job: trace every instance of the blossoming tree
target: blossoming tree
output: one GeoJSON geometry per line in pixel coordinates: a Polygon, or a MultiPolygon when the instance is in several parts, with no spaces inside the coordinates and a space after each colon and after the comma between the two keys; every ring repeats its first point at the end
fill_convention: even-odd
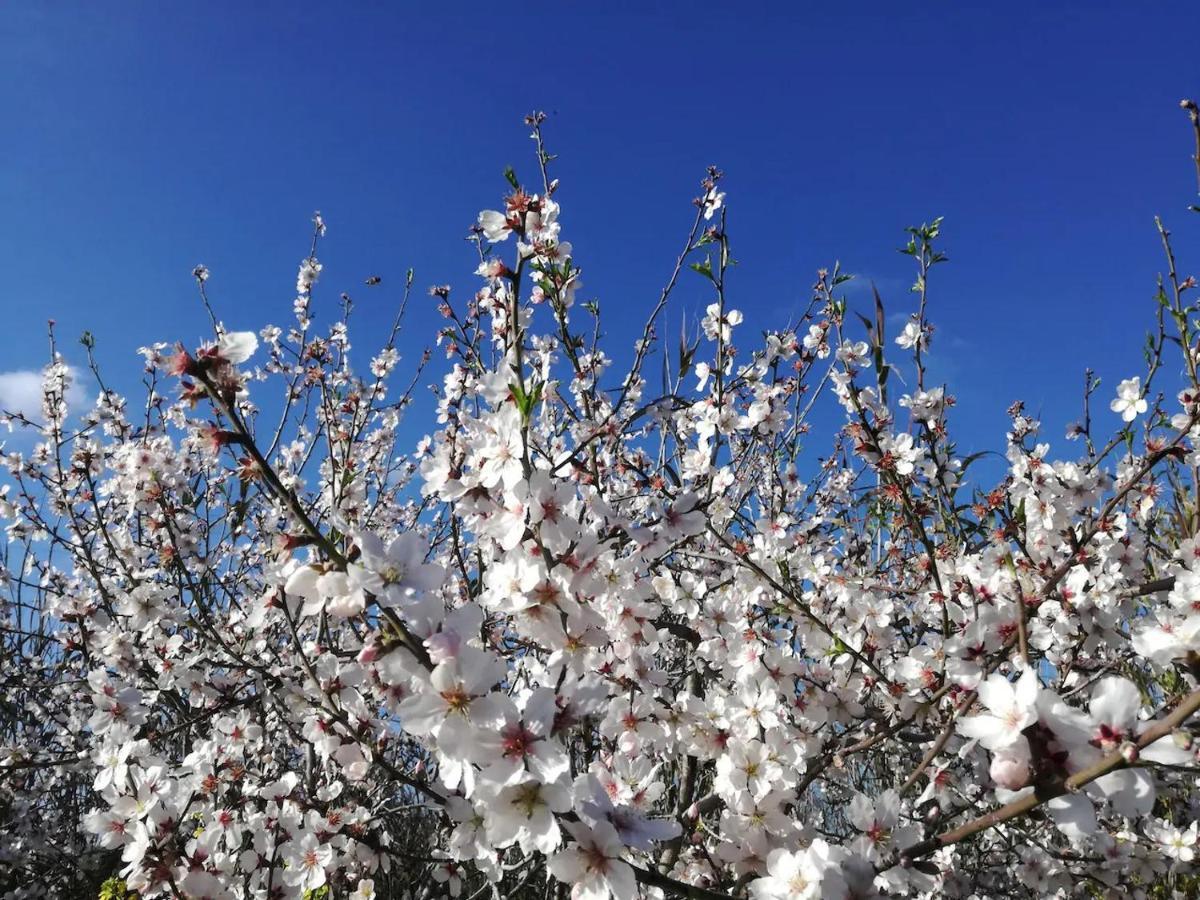
{"type": "MultiPolygon", "coordinates": [[[[414,280],[410,272],[392,331],[370,360],[351,353],[347,297],[333,326],[317,327],[320,215],[299,274],[291,326],[227,332],[216,313],[207,343],[145,348],[145,398],[119,397],[91,367],[100,397],[80,423],[67,414],[68,365],[57,351],[46,372],[43,414],[11,417],[39,434],[32,451],[10,454],[0,511],[7,524],[0,665],[0,889],[6,897],[129,895],[186,898],[866,898],[886,896],[1147,896],[1192,890],[1198,811],[1193,715],[1200,707],[1200,384],[1195,281],[1177,270],[1169,232],[1146,366],[1093,415],[1094,376],[1086,377],[1083,417],[1057,460],[1020,403],[1012,406],[1003,482],[981,487],[951,437],[953,396],[928,378],[930,277],[942,261],[940,221],[908,230],[918,309],[897,337],[886,334],[882,301],[861,325],[842,295],[845,273],[820,271],[803,319],[747,351],[727,279],[731,258],[720,172],[709,170],[681,251],[633,349],[604,349],[599,306],[578,300],[582,260],[567,241],[538,113],[531,116],[537,184],[509,175],[504,207],[478,215],[478,291],[464,302],[436,287],[446,365],[428,438],[406,448],[397,427],[431,361],[397,379],[397,338],[414,280]],[[659,337],[660,317],[681,278],[699,279],[711,298],[697,334],[672,347],[659,337]],[[811,416],[821,402],[840,405],[845,424],[815,452],[811,416]]],[[[209,271],[193,272],[207,310],[209,271]]]]}

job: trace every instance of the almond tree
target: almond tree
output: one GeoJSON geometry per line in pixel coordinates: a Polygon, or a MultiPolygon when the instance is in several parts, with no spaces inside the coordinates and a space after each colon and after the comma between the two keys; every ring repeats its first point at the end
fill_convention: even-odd
{"type": "MultiPolygon", "coordinates": [[[[950,433],[954,396],[928,376],[932,271],[943,262],[940,219],[907,231],[917,310],[898,335],[889,335],[881,297],[866,318],[852,312],[839,266],[818,273],[804,316],[745,351],[730,276],[729,210],[718,169],[707,171],[682,248],[633,348],[607,348],[599,303],[582,301],[581,260],[567,241],[539,113],[530,116],[537,178],[506,172],[510,193],[472,229],[478,287],[467,300],[436,286],[445,364],[428,435],[413,452],[398,427],[432,361],[397,379],[401,327],[415,279],[409,272],[390,334],[370,360],[350,352],[351,299],[343,293],[332,325],[319,291],[321,215],[297,277],[293,324],[247,333],[224,328],[203,266],[193,273],[214,329],[207,342],[145,347],[145,398],[119,397],[90,365],[100,397],[80,423],[67,414],[68,365],[52,339],[42,415],[10,417],[39,438],[31,452],[10,454],[0,513],[8,525],[0,682],[0,884],[6,897],[123,895],[199,898],[633,897],[1157,896],[1194,890],[1200,606],[1200,418],[1195,280],[1178,272],[1169,232],[1159,223],[1165,259],[1145,365],[1093,411],[1101,384],[1086,374],[1082,416],[1057,458],[1020,402],[1011,407],[1004,481],[985,491],[950,433]],[[659,336],[670,299],[685,277],[709,294],[700,326],[673,347],[659,336]],[[840,407],[845,422],[824,446],[811,433],[814,409],[840,407]]],[[[1200,146],[1197,106],[1185,104],[1200,146]]]]}

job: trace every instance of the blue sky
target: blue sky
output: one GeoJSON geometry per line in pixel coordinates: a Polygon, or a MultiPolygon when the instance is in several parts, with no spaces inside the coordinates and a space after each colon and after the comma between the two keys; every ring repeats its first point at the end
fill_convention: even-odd
{"type": "MultiPolygon", "coordinates": [[[[233,329],[288,322],[296,265],[305,252],[313,209],[329,221],[318,300],[328,317],[341,289],[359,300],[358,348],[366,352],[366,326],[383,328],[409,265],[421,289],[438,282],[473,291],[471,251],[461,238],[479,210],[499,203],[505,164],[535,175],[523,113],[544,108],[564,209],[564,230],[619,342],[652,304],[685,233],[698,180],[710,162],[725,170],[737,270],[730,295],[752,328],[780,326],[805,305],[816,268],[834,261],[877,281],[891,314],[912,310],[908,261],[897,253],[904,226],[942,215],[950,264],[936,270],[929,313],[940,329],[933,357],[961,403],[953,418],[969,447],[1003,449],[1004,407],[1018,397],[1043,413],[1055,445],[1078,407],[1084,365],[1101,372],[1105,407],[1118,378],[1136,374],[1162,256],[1152,218],[1160,212],[1176,233],[1183,272],[1197,264],[1199,217],[1186,211],[1196,192],[1189,128],[1177,101],[1200,92],[1197,3],[959,4],[718,4],[708,3],[584,4],[34,3],[9,1],[0,17],[0,101],[7,120],[0,148],[0,205],[6,226],[0,246],[0,373],[36,369],[45,362],[45,319],[55,317],[68,350],[85,327],[94,333],[109,380],[132,389],[138,376],[137,346],[159,340],[195,342],[206,334],[189,271],[205,262],[218,311],[233,329]],[[382,274],[384,287],[367,292],[361,281],[382,274]]],[[[401,350],[415,359],[439,322],[432,303],[420,299],[401,350]]],[[[702,309],[707,299],[699,276],[683,281],[667,332],[702,309]]]]}

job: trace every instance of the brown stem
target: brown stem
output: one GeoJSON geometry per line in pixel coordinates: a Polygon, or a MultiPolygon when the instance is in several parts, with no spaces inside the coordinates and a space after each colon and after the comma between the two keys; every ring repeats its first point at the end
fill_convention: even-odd
{"type": "Polygon", "coordinates": [[[1200,108],[1195,100],[1185,99],[1180,102],[1180,106],[1188,113],[1193,129],[1195,135],[1196,147],[1196,151],[1193,157],[1197,171],[1198,187],[1200,187],[1200,108]]]}

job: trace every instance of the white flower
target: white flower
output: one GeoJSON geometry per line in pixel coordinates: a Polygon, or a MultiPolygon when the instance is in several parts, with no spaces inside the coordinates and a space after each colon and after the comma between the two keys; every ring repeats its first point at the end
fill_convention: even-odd
{"type": "Polygon", "coordinates": [[[220,357],[228,362],[236,365],[246,361],[255,353],[258,347],[258,338],[252,331],[224,333],[218,338],[217,347],[220,357]]]}
{"type": "Polygon", "coordinates": [[[1110,409],[1120,414],[1125,422],[1132,422],[1137,416],[1146,412],[1148,408],[1147,402],[1142,396],[1140,377],[1136,377],[1119,382],[1117,390],[1117,397],[1110,404],[1110,409]]]}
{"type": "Polygon", "coordinates": [[[386,544],[373,534],[365,532],[357,536],[357,543],[361,550],[360,560],[350,565],[348,572],[351,583],[378,596],[384,606],[397,606],[402,602],[436,589],[442,585],[444,573],[441,567],[424,562],[428,546],[420,536],[412,532],[401,533],[386,544]]]}
{"type": "Polygon", "coordinates": [[[1152,617],[1146,617],[1140,626],[1132,629],[1131,645],[1137,654],[1150,660],[1160,667],[1167,667],[1173,659],[1185,657],[1190,651],[1200,649],[1200,615],[1192,614],[1181,619],[1169,618],[1156,622],[1152,617]]]}
{"type": "Polygon", "coordinates": [[[728,310],[722,316],[721,304],[713,303],[706,308],[706,315],[702,320],[701,325],[707,337],[711,340],[717,340],[718,335],[723,342],[728,343],[732,335],[732,329],[743,321],[743,314],[738,310],[728,310]]]}
{"type": "Polygon", "coordinates": [[[865,341],[855,342],[844,341],[838,349],[835,357],[847,366],[852,368],[863,366],[869,357],[870,347],[865,341]]]}
{"type": "Polygon", "coordinates": [[[924,458],[924,449],[915,443],[912,435],[903,432],[897,435],[880,437],[879,444],[886,458],[890,458],[892,466],[898,475],[910,475],[924,458]]]}
{"type": "Polygon", "coordinates": [[[727,752],[718,758],[716,768],[717,774],[714,780],[714,790],[723,797],[731,801],[746,792],[755,800],[760,800],[768,794],[782,774],[782,768],[773,758],[768,747],[757,739],[741,742],[730,742],[727,752]]]}
{"type": "Polygon", "coordinates": [[[1039,685],[1036,673],[1028,668],[1014,685],[1001,675],[993,674],[977,688],[979,700],[987,709],[987,713],[959,720],[958,730],[968,737],[977,739],[984,748],[995,751],[1010,747],[1015,743],[1025,728],[1037,721],[1036,703],[1039,685]]]}
{"type": "Polygon", "coordinates": [[[1124,741],[1135,736],[1138,713],[1141,706],[1140,691],[1132,681],[1118,677],[1110,677],[1102,680],[1093,692],[1088,708],[1094,724],[1091,742],[1105,752],[1115,749],[1124,741]]]}
{"type": "Polygon", "coordinates": [[[895,339],[895,343],[904,349],[911,349],[919,345],[922,350],[927,346],[927,338],[917,322],[911,320],[905,326],[901,333],[895,339]]]}
{"type": "Polygon", "coordinates": [[[492,243],[506,240],[511,232],[511,228],[506,216],[500,212],[492,210],[486,210],[479,213],[478,223],[488,241],[492,243]]]}
{"type": "Polygon", "coordinates": [[[823,359],[828,356],[830,351],[827,339],[827,328],[815,324],[810,326],[808,332],[803,339],[802,344],[804,349],[823,359]]]}
{"type": "Polygon", "coordinates": [[[804,850],[794,852],[781,848],[773,850],[767,858],[768,875],[750,882],[750,895],[755,900],[815,900],[815,898],[840,896],[845,890],[843,879],[835,864],[830,859],[831,848],[824,840],[816,839],[804,850]]]}
{"type": "Polygon", "coordinates": [[[497,848],[504,848],[518,842],[523,853],[550,853],[561,845],[560,830],[554,814],[571,808],[569,792],[559,785],[539,783],[535,778],[528,777],[498,789],[493,785],[480,788],[480,797],[485,813],[487,833],[497,848]]]}
{"type": "Polygon", "coordinates": [[[286,845],[288,866],[284,877],[288,883],[297,886],[303,891],[314,891],[326,883],[326,869],[333,861],[333,848],[327,844],[321,844],[315,835],[307,833],[298,840],[291,841],[286,845]]]}
{"type": "Polygon", "coordinates": [[[189,872],[182,880],[181,886],[184,896],[190,898],[204,898],[204,900],[224,900],[232,895],[224,886],[221,881],[216,875],[198,867],[189,872]]]}
{"type": "Polygon", "coordinates": [[[103,750],[95,759],[98,769],[93,785],[93,789],[99,792],[114,784],[120,787],[125,780],[128,769],[127,760],[134,746],[132,742],[125,742],[119,748],[107,743],[103,750]]]}
{"type": "Polygon", "coordinates": [[[1183,863],[1191,862],[1195,857],[1195,849],[1200,823],[1193,821],[1187,829],[1181,830],[1165,819],[1146,823],[1146,835],[1162,846],[1162,850],[1166,855],[1183,863]]]}
{"type": "Polygon", "coordinates": [[[429,682],[401,703],[398,710],[406,730],[415,735],[437,735],[439,750],[449,758],[466,760],[475,755],[477,745],[470,722],[473,709],[484,719],[490,720],[493,712],[489,703],[483,702],[493,685],[503,677],[505,669],[501,660],[484,651],[470,647],[462,647],[457,655],[438,664],[429,675],[429,682]]]}
{"type": "Polygon", "coordinates": [[[779,718],[776,712],[778,705],[778,696],[771,687],[746,685],[741,688],[736,699],[736,704],[727,710],[731,728],[745,739],[758,737],[760,725],[765,734],[779,725],[779,718]]]}
{"type": "Polygon", "coordinates": [[[715,187],[709,189],[705,196],[703,201],[704,207],[704,219],[711,220],[715,212],[722,207],[725,196],[725,192],[718,192],[715,187]]]}
{"type": "Polygon", "coordinates": [[[301,262],[297,278],[296,290],[298,294],[305,295],[309,293],[312,287],[316,282],[323,267],[315,257],[308,257],[301,262]]]}

